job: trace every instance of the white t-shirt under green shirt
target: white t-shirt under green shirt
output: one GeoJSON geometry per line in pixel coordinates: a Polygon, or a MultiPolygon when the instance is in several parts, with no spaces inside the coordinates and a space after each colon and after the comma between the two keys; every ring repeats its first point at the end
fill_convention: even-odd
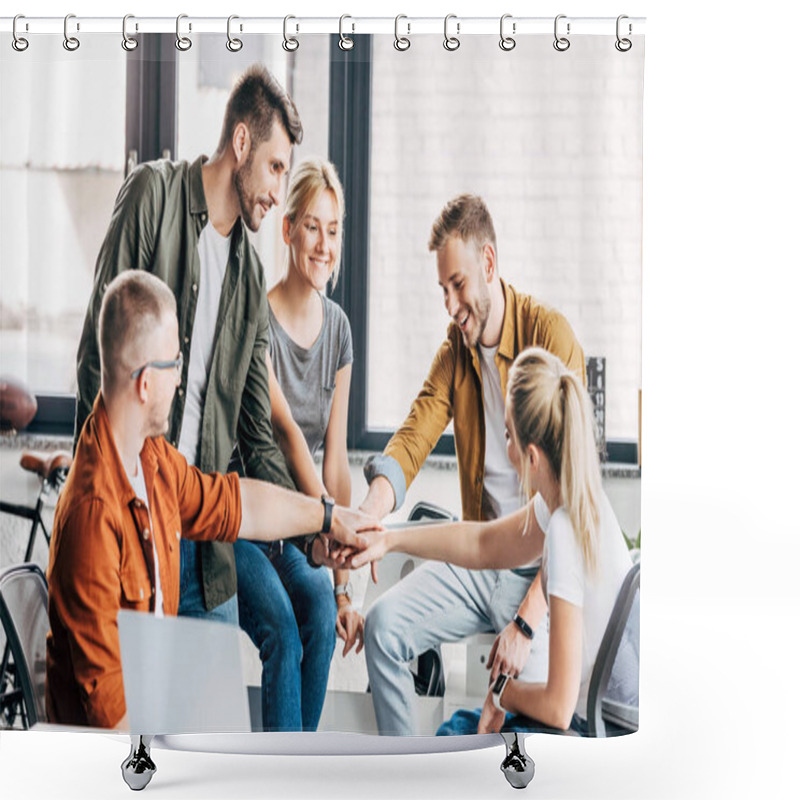
{"type": "Polygon", "coordinates": [[[231,235],[225,237],[218,233],[210,222],[203,229],[198,240],[198,252],[201,266],[195,315],[193,324],[188,362],[185,404],[178,445],[178,449],[191,465],[196,465],[208,376],[213,356],[214,341],[222,286],[229,258],[231,235]]]}

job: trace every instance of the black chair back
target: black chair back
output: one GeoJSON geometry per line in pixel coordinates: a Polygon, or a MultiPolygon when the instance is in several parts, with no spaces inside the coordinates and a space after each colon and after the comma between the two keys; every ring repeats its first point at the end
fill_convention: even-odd
{"type": "Polygon", "coordinates": [[[589,685],[587,705],[588,736],[603,737],[624,734],[638,730],[639,648],[639,609],[640,563],[632,566],[622,584],[598,652],[589,685]]]}

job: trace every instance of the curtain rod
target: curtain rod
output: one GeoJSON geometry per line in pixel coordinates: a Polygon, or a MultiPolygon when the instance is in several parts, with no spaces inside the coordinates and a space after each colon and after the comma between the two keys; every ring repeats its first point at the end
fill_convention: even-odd
{"type": "MultiPolygon", "coordinates": [[[[202,33],[227,34],[229,29],[233,34],[283,34],[286,29],[293,36],[308,34],[337,34],[349,35],[362,33],[410,36],[418,34],[444,34],[445,17],[360,17],[345,15],[341,20],[337,17],[271,17],[233,17],[229,23],[228,17],[204,17],[181,15],[179,26],[181,36],[202,33]]],[[[16,35],[64,34],[67,26],[70,37],[80,34],[122,34],[123,17],[85,17],[70,15],[66,21],[63,17],[20,16],[17,20],[16,35]]],[[[614,17],[605,18],[573,17],[559,14],[558,25],[559,35],[614,35],[618,32],[623,36],[644,35],[646,18],[642,17],[624,17],[620,22],[614,17]]],[[[447,35],[455,36],[500,33],[500,17],[461,17],[450,15],[447,35]]],[[[516,17],[505,14],[504,35],[554,34],[556,22],[554,17],[516,17]]],[[[129,16],[126,23],[127,36],[134,36],[139,33],[177,33],[178,19],[171,17],[143,17],[129,16]]],[[[0,31],[12,34],[14,17],[1,17],[0,31]]]]}

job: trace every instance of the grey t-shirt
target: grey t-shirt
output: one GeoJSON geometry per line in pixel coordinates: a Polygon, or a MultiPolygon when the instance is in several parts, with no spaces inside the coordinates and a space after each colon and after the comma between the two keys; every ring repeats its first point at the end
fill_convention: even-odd
{"type": "Polygon", "coordinates": [[[277,379],[290,407],[292,415],[304,434],[310,451],[313,455],[324,442],[329,420],[335,386],[336,372],[353,361],[352,336],[348,318],[342,309],[327,297],[323,296],[323,321],[321,331],[315,342],[307,349],[300,346],[287,334],[275,317],[270,306],[269,327],[270,331],[269,350],[277,379]]]}

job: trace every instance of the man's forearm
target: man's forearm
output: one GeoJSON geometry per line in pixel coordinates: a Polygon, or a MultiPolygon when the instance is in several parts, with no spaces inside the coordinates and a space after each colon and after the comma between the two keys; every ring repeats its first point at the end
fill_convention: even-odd
{"type": "Polygon", "coordinates": [[[240,478],[242,509],[242,520],[239,533],[239,538],[267,541],[319,532],[322,527],[324,519],[324,509],[320,500],[311,498],[264,481],[240,478]]]}
{"type": "Polygon", "coordinates": [[[390,482],[387,478],[382,475],[378,475],[370,483],[368,492],[366,497],[360,506],[361,510],[378,518],[381,519],[393,510],[395,503],[395,498],[394,491],[390,482]]]}

